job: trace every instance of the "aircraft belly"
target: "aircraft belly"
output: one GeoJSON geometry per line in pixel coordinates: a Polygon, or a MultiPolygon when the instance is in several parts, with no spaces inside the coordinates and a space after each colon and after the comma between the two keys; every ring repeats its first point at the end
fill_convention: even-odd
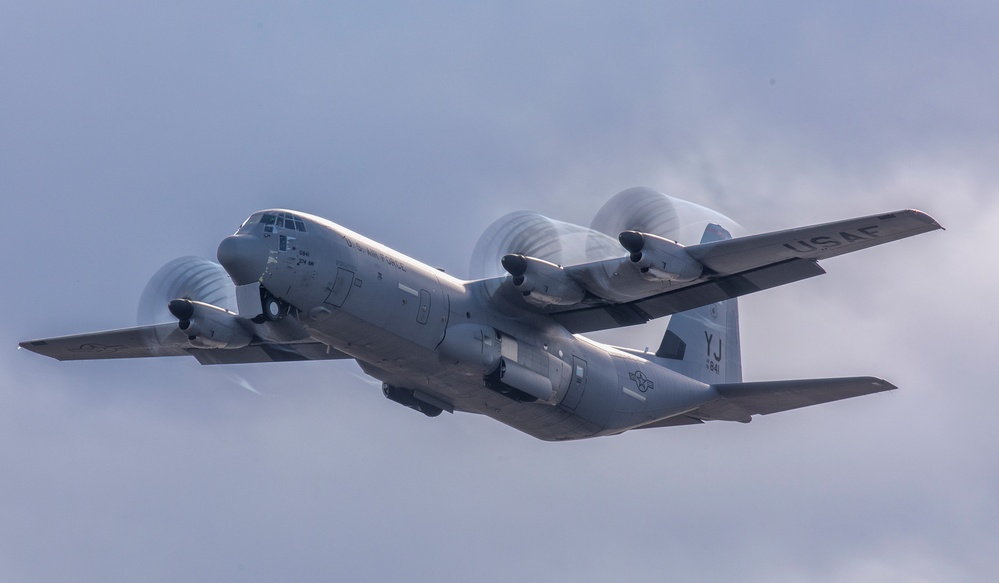
{"type": "Polygon", "coordinates": [[[339,310],[322,322],[308,324],[307,328],[312,337],[358,360],[394,373],[403,373],[412,378],[425,378],[438,374],[442,368],[434,350],[406,338],[388,332],[384,329],[339,310]]]}
{"type": "Polygon", "coordinates": [[[482,380],[447,371],[430,378],[414,379],[405,371],[383,369],[364,362],[358,362],[365,373],[390,385],[417,389],[453,406],[455,412],[482,414],[541,440],[554,441],[580,439],[598,435],[604,428],[562,409],[545,404],[516,402],[503,395],[486,388],[482,380]]]}
{"type": "Polygon", "coordinates": [[[357,359],[365,373],[390,385],[423,391],[453,406],[456,411],[482,414],[543,440],[563,440],[586,438],[600,433],[605,427],[563,408],[544,403],[519,402],[486,387],[484,377],[460,372],[440,361],[437,352],[384,330],[342,311],[337,311],[327,320],[312,325],[309,331],[313,337],[357,359]]]}
{"type": "Polygon", "coordinates": [[[433,390],[447,399],[454,405],[456,410],[481,414],[496,420],[539,439],[550,441],[572,440],[594,436],[602,431],[604,427],[576,415],[562,408],[539,402],[521,402],[515,401],[486,387],[482,380],[449,373],[433,379],[433,390]]]}
{"type": "Polygon", "coordinates": [[[481,412],[485,415],[539,439],[550,441],[563,441],[587,438],[601,434],[605,428],[563,409],[532,403],[513,403],[508,410],[502,409],[481,412]]]}
{"type": "MultiPolygon", "coordinates": [[[[649,424],[692,409],[716,397],[707,386],[637,356],[612,354],[588,342],[578,342],[565,352],[580,356],[587,364],[585,390],[573,410],[564,404],[518,401],[487,387],[485,376],[455,367],[441,360],[437,351],[411,339],[392,333],[345,310],[335,310],[329,318],[309,325],[312,337],[356,359],[366,373],[390,385],[422,391],[453,406],[454,410],[482,414],[543,440],[568,440],[618,433],[627,429],[649,424]]],[[[574,374],[573,369],[566,367],[566,374],[574,374]]]]}

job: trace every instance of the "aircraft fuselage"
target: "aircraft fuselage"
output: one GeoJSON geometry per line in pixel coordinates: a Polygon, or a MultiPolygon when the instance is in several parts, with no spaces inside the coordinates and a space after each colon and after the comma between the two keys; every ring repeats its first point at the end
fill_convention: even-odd
{"type": "Polygon", "coordinates": [[[285,306],[312,338],[356,359],[365,372],[385,383],[386,396],[432,415],[442,409],[482,413],[541,439],[564,440],[616,433],[683,413],[718,397],[710,386],[670,370],[635,353],[609,347],[572,334],[546,315],[512,307],[501,312],[489,307],[495,291],[483,282],[460,280],[322,218],[294,212],[305,224],[303,229],[279,227],[259,221],[262,215],[277,216],[288,211],[275,210],[254,214],[236,234],[221,243],[218,258],[240,289],[240,315],[258,287],[285,306]]]}

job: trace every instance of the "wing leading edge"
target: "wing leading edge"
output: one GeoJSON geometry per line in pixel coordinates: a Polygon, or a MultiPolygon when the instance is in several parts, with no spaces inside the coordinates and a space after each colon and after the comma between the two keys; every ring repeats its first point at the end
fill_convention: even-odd
{"type": "Polygon", "coordinates": [[[241,348],[199,348],[192,346],[187,337],[178,327],[176,322],[156,325],[144,326],[20,342],[19,346],[33,352],[62,361],[179,356],[193,356],[202,364],[224,364],[316,360],[347,359],[351,357],[315,341],[273,342],[257,339],[249,345],[241,348]]]}

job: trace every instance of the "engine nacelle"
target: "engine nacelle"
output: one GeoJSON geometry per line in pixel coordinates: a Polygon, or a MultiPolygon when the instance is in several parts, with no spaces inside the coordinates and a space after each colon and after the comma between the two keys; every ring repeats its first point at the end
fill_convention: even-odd
{"type": "Polygon", "coordinates": [[[174,299],[169,302],[169,310],[178,320],[178,328],[185,333],[193,346],[200,348],[226,348],[230,349],[246,347],[251,342],[252,336],[244,327],[239,317],[234,313],[213,305],[198,301],[183,299],[174,299]]]}
{"type": "Polygon", "coordinates": [[[585,291],[581,286],[567,276],[561,266],[550,262],[535,258],[517,254],[507,254],[501,260],[503,266],[511,276],[511,282],[514,288],[521,292],[526,302],[540,307],[573,305],[582,301],[585,296],[585,291]]]}
{"type": "Polygon", "coordinates": [[[623,247],[630,252],[629,261],[636,268],[649,280],[685,282],[695,280],[703,274],[703,265],[689,255],[683,245],[655,235],[633,231],[624,231],[619,236],[619,240],[623,247]]]}

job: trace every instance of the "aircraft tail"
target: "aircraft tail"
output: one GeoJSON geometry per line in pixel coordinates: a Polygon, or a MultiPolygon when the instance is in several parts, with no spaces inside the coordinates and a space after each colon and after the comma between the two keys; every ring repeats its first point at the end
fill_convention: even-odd
{"type": "MultiPolygon", "coordinates": [[[[672,315],[662,342],[655,354],[658,364],[684,375],[708,384],[742,382],[740,337],[737,299],[733,298],[672,315]]],[[[719,225],[713,223],[708,225],[702,237],[701,243],[705,243],[732,238],[729,232],[719,225]]]]}

